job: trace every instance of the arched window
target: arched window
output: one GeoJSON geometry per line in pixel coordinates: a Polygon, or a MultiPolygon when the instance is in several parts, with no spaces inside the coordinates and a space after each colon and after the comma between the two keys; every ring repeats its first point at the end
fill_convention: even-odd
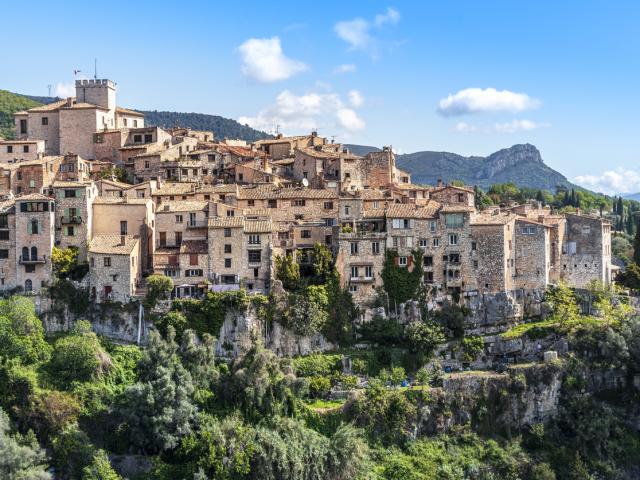
{"type": "Polygon", "coordinates": [[[27,247],[23,247],[22,250],[22,259],[28,261],[29,259],[29,250],[27,247]]]}
{"type": "Polygon", "coordinates": [[[27,279],[25,282],[25,292],[28,293],[32,292],[32,281],[31,279],[27,279]]]}
{"type": "Polygon", "coordinates": [[[36,246],[32,246],[31,249],[31,260],[37,260],[38,253],[37,248],[36,246]]]}

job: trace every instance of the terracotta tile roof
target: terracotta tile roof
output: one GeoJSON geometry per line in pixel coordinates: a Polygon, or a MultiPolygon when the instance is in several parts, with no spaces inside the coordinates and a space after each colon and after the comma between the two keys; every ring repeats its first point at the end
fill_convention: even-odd
{"type": "Polygon", "coordinates": [[[127,189],[133,185],[127,183],[109,180],[110,179],[102,179],[97,181],[100,182],[100,183],[124,189],[127,189]]]}
{"type": "Polygon", "coordinates": [[[415,218],[419,219],[424,218],[434,218],[437,214],[441,206],[438,202],[430,201],[426,206],[417,206],[413,204],[403,204],[393,203],[388,205],[386,215],[389,218],[415,218]]]}
{"type": "Polygon", "coordinates": [[[20,196],[16,199],[16,201],[35,200],[52,200],[52,198],[48,196],[44,195],[40,193],[34,193],[26,195],[20,196]]]}
{"type": "Polygon", "coordinates": [[[243,227],[244,218],[240,217],[214,217],[209,219],[208,224],[209,228],[234,228],[243,227]]]}
{"type": "Polygon", "coordinates": [[[183,240],[179,250],[181,254],[182,253],[208,253],[208,245],[207,240],[183,240]]]}
{"type": "Polygon", "coordinates": [[[303,199],[338,199],[338,195],[333,191],[325,189],[317,189],[297,187],[285,188],[278,187],[274,185],[269,184],[259,187],[247,187],[240,190],[239,199],[294,199],[298,198],[303,199]]]}
{"type": "Polygon", "coordinates": [[[52,185],[53,188],[77,188],[90,186],[93,183],[90,181],[81,182],[77,181],[55,181],[52,185]]]}
{"type": "Polygon", "coordinates": [[[65,110],[82,109],[92,109],[109,110],[105,108],[97,105],[96,105],[84,102],[79,102],[81,103],[75,103],[70,107],[64,105],[58,108],[65,110]]]}
{"type": "Polygon", "coordinates": [[[273,230],[273,226],[270,220],[245,220],[244,225],[244,233],[269,233],[273,230]]]}
{"type": "Polygon", "coordinates": [[[15,199],[6,199],[8,200],[0,201],[0,211],[2,212],[6,212],[10,209],[15,206],[15,199]]]}
{"type": "Polygon", "coordinates": [[[130,255],[137,246],[139,242],[138,238],[130,235],[121,236],[119,235],[98,235],[93,237],[90,243],[89,250],[92,253],[103,254],[126,255],[130,255]],[[121,241],[124,237],[124,243],[121,241]]]}
{"type": "Polygon", "coordinates": [[[490,214],[480,213],[472,216],[470,223],[472,225],[505,225],[516,219],[518,217],[514,214],[509,212],[507,213],[490,214]]]}
{"type": "Polygon", "coordinates": [[[445,186],[434,188],[431,193],[437,193],[445,190],[450,189],[458,190],[470,193],[474,193],[474,191],[473,187],[468,187],[466,186],[462,187],[450,185],[445,185],[445,186]]]}
{"type": "Polygon", "coordinates": [[[359,159],[364,158],[350,152],[344,154],[342,150],[337,151],[315,150],[315,148],[311,147],[302,148],[296,150],[298,150],[306,155],[311,156],[317,158],[340,159],[338,158],[349,159],[359,159]]]}
{"type": "Polygon", "coordinates": [[[200,211],[208,209],[208,201],[186,200],[180,200],[174,201],[164,202],[157,207],[156,214],[160,214],[164,212],[179,212],[200,211]]]}
{"type": "Polygon", "coordinates": [[[152,203],[150,198],[140,198],[118,197],[102,196],[98,197],[94,200],[94,204],[115,204],[144,205],[152,203]]]}
{"type": "Polygon", "coordinates": [[[444,205],[441,210],[444,213],[469,212],[474,212],[475,208],[467,205],[463,205],[447,204],[449,205],[444,205]]]}
{"type": "Polygon", "coordinates": [[[46,112],[53,111],[57,110],[63,106],[67,104],[66,98],[65,100],[61,100],[50,103],[46,105],[39,106],[29,109],[27,113],[30,112],[46,112]]]}
{"type": "Polygon", "coordinates": [[[253,143],[259,145],[268,144],[289,143],[294,141],[303,139],[308,137],[305,134],[300,136],[296,136],[266,139],[259,140],[253,143]]]}
{"type": "Polygon", "coordinates": [[[204,193],[231,193],[235,194],[238,190],[238,186],[235,184],[219,184],[215,185],[204,185],[198,189],[199,192],[204,193]]]}
{"type": "Polygon", "coordinates": [[[193,193],[197,185],[196,183],[178,182],[164,183],[160,188],[153,193],[154,196],[176,195],[180,194],[193,193]]]}
{"type": "Polygon", "coordinates": [[[121,107],[116,107],[116,113],[129,115],[136,116],[144,117],[144,114],[143,114],[139,112],[121,107]]]}
{"type": "Polygon", "coordinates": [[[553,228],[549,225],[546,225],[543,223],[524,217],[516,217],[516,222],[526,223],[531,224],[543,226],[547,228],[553,228]]]}
{"type": "Polygon", "coordinates": [[[252,216],[263,217],[267,217],[271,216],[271,212],[269,211],[272,209],[262,208],[246,208],[242,210],[242,212],[243,216],[248,217],[252,216]]]}

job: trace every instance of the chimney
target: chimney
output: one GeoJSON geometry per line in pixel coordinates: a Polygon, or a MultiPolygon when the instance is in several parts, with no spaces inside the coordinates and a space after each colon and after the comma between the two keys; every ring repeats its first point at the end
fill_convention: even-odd
{"type": "Polygon", "coordinates": [[[66,100],[66,107],[70,107],[69,108],[73,106],[73,101],[74,101],[73,97],[68,97],[66,100]]]}
{"type": "Polygon", "coordinates": [[[443,184],[442,178],[438,178],[437,183],[437,188],[441,188],[443,184]]]}
{"type": "Polygon", "coordinates": [[[315,130],[311,132],[311,136],[313,137],[317,137],[318,134],[317,131],[316,132],[315,130]]]}
{"type": "Polygon", "coordinates": [[[120,246],[124,246],[125,245],[125,241],[126,241],[125,235],[121,235],[120,238],[120,246]]]}

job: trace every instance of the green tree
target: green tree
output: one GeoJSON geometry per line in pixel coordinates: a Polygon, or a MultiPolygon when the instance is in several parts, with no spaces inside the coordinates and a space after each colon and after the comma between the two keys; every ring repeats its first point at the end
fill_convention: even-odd
{"type": "Polygon", "coordinates": [[[640,228],[636,228],[636,233],[634,238],[633,249],[634,247],[633,260],[635,264],[640,265],[640,228]]]}
{"type": "Polygon", "coordinates": [[[124,403],[121,408],[121,413],[128,431],[131,445],[146,453],[156,453],[175,448],[183,437],[191,432],[196,409],[192,401],[194,387],[191,375],[183,366],[178,355],[178,346],[174,340],[175,334],[171,328],[165,341],[156,331],[151,333],[149,345],[138,364],[138,382],[128,387],[124,394],[124,403]]]}
{"type": "Polygon", "coordinates": [[[370,452],[362,431],[349,424],[341,424],[330,439],[327,455],[327,477],[333,480],[347,480],[363,478],[370,469],[370,452]]]}
{"type": "Polygon", "coordinates": [[[316,276],[316,282],[319,284],[325,284],[329,279],[334,269],[334,264],[332,251],[325,245],[318,242],[313,245],[312,255],[314,275],[316,276]]]}
{"type": "Polygon", "coordinates": [[[97,336],[91,330],[91,324],[86,321],[78,321],[70,335],[61,338],[56,341],[48,367],[50,374],[63,386],[68,387],[73,381],[86,382],[104,375],[111,368],[112,361],[110,357],[101,346],[97,336]]]}
{"type": "Polygon", "coordinates": [[[0,478],[7,480],[49,480],[53,477],[47,472],[47,459],[45,451],[41,449],[34,435],[30,433],[24,436],[19,434],[12,435],[10,431],[10,423],[9,418],[4,411],[0,409],[0,478]]]}
{"type": "Polygon", "coordinates": [[[144,304],[147,309],[151,309],[155,307],[158,301],[163,299],[167,299],[174,288],[174,284],[172,279],[163,275],[154,275],[149,276],[146,281],[147,289],[147,293],[144,300],[144,304]]]}
{"type": "Polygon", "coordinates": [[[446,340],[442,327],[440,325],[430,322],[416,321],[409,324],[405,327],[404,335],[412,350],[416,352],[420,352],[430,357],[436,346],[446,340]]]}
{"type": "Polygon", "coordinates": [[[51,348],[44,338],[42,323],[36,315],[33,301],[27,297],[13,296],[7,299],[0,300],[0,357],[11,359],[16,358],[25,364],[32,364],[48,360],[51,348]]]}
{"type": "Polygon", "coordinates": [[[300,294],[292,293],[289,300],[290,306],[287,315],[287,324],[297,335],[312,335],[321,331],[328,321],[328,312],[327,314],[328,300],[326,290],[324,286],[309,286],[300,294]]]}
{"type": "Polygon", "coordinates": [[[299,265],[291,254],[283,256],[276,255],[275,260],[275,278],[281,281],[285,289],[289,291],[293,291],[299,288],[300,284],[300,269],[299,265]]]}
{"type": "Polygon", "coordinates": [[[580,311],[574,292],[569,288],[565,282],[560,281],[557,286],[551,287],[547,290],[546,299],[553,311],[552,316],[554,320],[562,325],[574,321],[578,318],[580,311]]]}
{"type": "Polygon", "coordinates": [[[93,457],[90,464],[83,469],[82,480],[120,480],[123,478],[115,472],[111,466],[108,456],[104,450],[98,450],[93,457]]]}
{"type": "Polygon", "coordinates": [[[62,249],[54,246],[52,249],[51,259],[54,273],[61,278],[67,278],[75,267],[77,266],[78,260],[78,248],[73,246],[62,249]]]}
{"type": "Polygon", "coordinates": [[[484,343],[482,337],[477,336],[464,337],[461,343],[462,353],[462,360],[466,362],[470,362],[475,360],[484,350],[484,343]]]}

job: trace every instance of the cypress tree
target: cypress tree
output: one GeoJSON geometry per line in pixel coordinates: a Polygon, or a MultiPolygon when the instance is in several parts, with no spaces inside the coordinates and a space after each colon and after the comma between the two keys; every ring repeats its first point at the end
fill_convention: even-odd
{"type": "Polygon", "coordinates": [[[636,264],[640,265],[640,229],[636,224],[636,233],[634,239],[634,250],[633,259],[636,264]]]}
{"type": "Polygon", "coordinates": [[[634,233],[634,217],[633,212],[629,211],[627,215],[626,227],[626,231],[631,237],[634,233]]]}

